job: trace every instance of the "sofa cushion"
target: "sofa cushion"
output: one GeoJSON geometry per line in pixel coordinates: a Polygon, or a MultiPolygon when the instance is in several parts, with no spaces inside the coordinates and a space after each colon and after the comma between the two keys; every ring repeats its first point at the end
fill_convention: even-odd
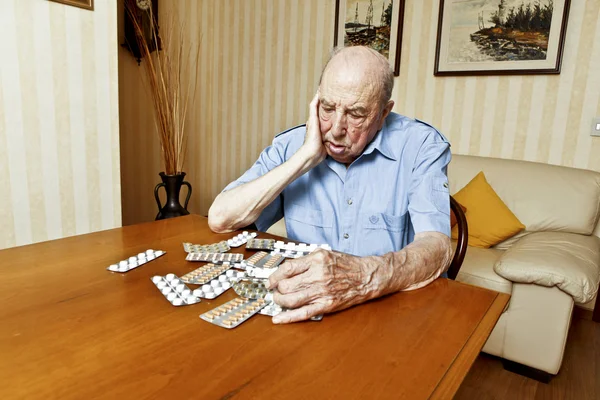
{"type": "Polygon", "coordinates": [[[556,232],[539,232],[527,235],[514,244],[510,249],[506,250],[494,266],[494,270],[501,276],[514,282],[525,283],[531,283],[549,287],[556,286],[573,297],[574,301],[578,303],[585,303],[592,299],[597,292],[600,279],[600,237],[556,232]]]}
{"type": "MultiPolygon", "coordinates": [[[[492,249],[485,249],[473,247],[469,247],[460,270],[455,280],[476,286],[510,294],[512,291],[512,282],[500,276],[494,272],[493,267],[496,262],[504,252],[500,250],[492,249]]],[[[453,248],[456,248],[456,242],[453,240],[453,248]]]]}
{"type": "MultiPolygon", "coordinates": [[[[462,155],[453,155],[448,171],[450,187],[450,193],[454,193],[468,183],[477,172],[483,171],[488,181],[502,200],[527,228],[528,232],[555,231],[576,233],[590,235],[594,230],[600,217],[600,173],[592,171],[531,162],[462,155]]],[[[600,235],[600,227],[596,230],[600,235]]]]}
{"type": "MultiPolygon", "coordinates": [[[[487,181],[483,172],[479,172],[469,183],[453,196],[457,202],[465,205],[470,211],[466,216],[469,234],[469,246],[488,248],[503,241],[521,231],[525,228],[525,227],[497,195],[494,190],[487,181]]],[[[458,238],[457,228],[453,228],[452,233],[452,239],[458,238]]]]}

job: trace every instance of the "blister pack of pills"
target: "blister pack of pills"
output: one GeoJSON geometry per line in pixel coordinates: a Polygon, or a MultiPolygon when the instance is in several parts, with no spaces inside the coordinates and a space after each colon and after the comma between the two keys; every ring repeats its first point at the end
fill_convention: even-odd
{"type": "Polygon", "coordinates": [[[290,243],[285,243],[282,241],[277,241],[274,245],[274,249],[272,254],[280,254],[286,258],[299,258],[307,255],[316,250],[320,248],[327,250],[331,250],[330,246],[326,244],[319,245],[315,244],[310,244],[301,243],[297,244],[289,242],[290,243]]]}
{"type": "Polygon", "coordinates": [[[200,318],[221,327],[230,329],[236,327],[247,320],[262,309],[266,304],[265,300],[261,299],[257,300],[253,299],[236,298],[212,310],[200,315],[200,318]]]}
{"type": "Polygon", "coordinates": [[[272,302],[272,293],[266,288],[264,279],[245,278],[232,282],[232,287],[236,293],[240,296],[245,298],[258,299],[264,299],[268,302],[272,302]]]}
{"type": "Polygon", "coordinates": [[[144,253],[140,253],[136,256],[129,257],[127,260],[123,260],[116,264],[112,264],[106,269],[113,272],[118,272],[123,273],[127,272],[159,257],[167,253],[161,250],[157,250],[147,249],[144,253]]]}
{"type": "Polygon", "coordinates": [[[194,244],[186,242],[183,243],[184,251],[188,253],[224,253],[230,250],[230,248],[226,240],[221,242],[212,244],[204,245],[194,244]]]}
{"type": "Polygon", "coordinates": [[[202,285],[216,278],[231,268],[232,264],[228,263],[218,264],[209,263],[198,268],[192,271],[187,273],[180,278],[184,282],[189,284],[202,285]]]}
{"type": "Polygon", "coordinates": [[[168,274],[165,276],[153,276],[151,279],[152,281],[170,303],[175,306],[178,306],[194,304],[200,302],[200,298],[194,295],[190,289],[174,274],[168,274]]]}
{"type": "Polygon", "coordinates": [[[246,272],[249,277],[264,279],[268,279],[277,269],[278,268],[264,268],[249,266],[246,267],[246,272]]]}
{"type": "Polygon", "coordinates": [[[231,287],[233,282],[246,277],[246,273],[241,271],[229,270],[224,273],[204,284],[199,288],[194,290],[193,293],[196,296],[203,298],[209,299],[213,299],[219,296],[231,287]]]}
{"type": "Polygon", "coordinates": [[[243,259],[243,254],[235,253],[208,253],[204,252],[202,253],[189,253],[186,257],[186,261],[192,261],[209,262],[215,264],[220,264],[225,262],[232,263],[240,263],[243,259]]]}
{"type": "Polygon", "coordinates": [[[227,243],[229,246],[237,248],[245,244],[251,239],[255,238],[258,234],[254,232],[250,233],[247,231],[243,231],[243,233],[237,235],[231,239],[227,240],[227,243]]]}
{"type": "Polygon", "coordinates": [[[246,244],[246,249],[251,250],[270,250],[268,251],[274,250],[275,246],[274,248],[275,240],[273,239],[249,239],[246,244]]]}
{"type": "Polygon", "coordinates": [[[263,308],[258,312],[262,315],[272,316],[270,317],[272,317],[284,311],[281,306],[280,306],[273,302],[270,302],[263,308]]]}
{"type": "Polygon", "coordinates": [[[279,254],[268,253],[261,251],[256,253],[247,259],[243,261],[238,265],[235,265],[236,268],[245,269],[250,266],[252,267],[265,268],[275,268],[279,266],[284,260],[283,255],[279,254]]]}

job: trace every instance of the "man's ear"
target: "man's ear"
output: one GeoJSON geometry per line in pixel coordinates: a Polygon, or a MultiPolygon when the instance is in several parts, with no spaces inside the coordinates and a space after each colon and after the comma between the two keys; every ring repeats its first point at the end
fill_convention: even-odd
{"type": "Polygon", "coordinates": [[[385,122],[385,120],[393,108],[394,104],[395,104],[393,100],[389,100],[382,112],[380,125],[379,129],[382,129],[385,122]]]}

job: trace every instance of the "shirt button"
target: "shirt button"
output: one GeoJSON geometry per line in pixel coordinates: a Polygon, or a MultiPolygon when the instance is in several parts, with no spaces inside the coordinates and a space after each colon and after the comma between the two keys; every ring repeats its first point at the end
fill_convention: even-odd
{"type": "Polygon", "coordinates": [[[348,205],[352,205],[353,203],[352,199],[348,199],[347,202],[348,205]]]}
{"type": "Polygon", "coordinates": [[[374,224],[378,222],[379,220],[379,219],[376,215],[372,215],[371,217],[370,215],[369,221],[374,224]]]}
{"type": "Polygon", "coordinates": [[[344,239],[348,239],[349,238],[349,234],[346,233],[343,235],[344,239]]]}

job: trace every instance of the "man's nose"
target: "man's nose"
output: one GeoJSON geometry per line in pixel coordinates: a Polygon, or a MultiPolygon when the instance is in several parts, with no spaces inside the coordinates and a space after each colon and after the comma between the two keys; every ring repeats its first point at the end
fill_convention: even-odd
{"type": "Polygon", "coordinates": [[[343,113],[336,113],[336,117],[333,126],[331,130],[333,136],[336,137],[341,137],[345,135],[346,134],[347,122],[346,115],[343,113]]]}

